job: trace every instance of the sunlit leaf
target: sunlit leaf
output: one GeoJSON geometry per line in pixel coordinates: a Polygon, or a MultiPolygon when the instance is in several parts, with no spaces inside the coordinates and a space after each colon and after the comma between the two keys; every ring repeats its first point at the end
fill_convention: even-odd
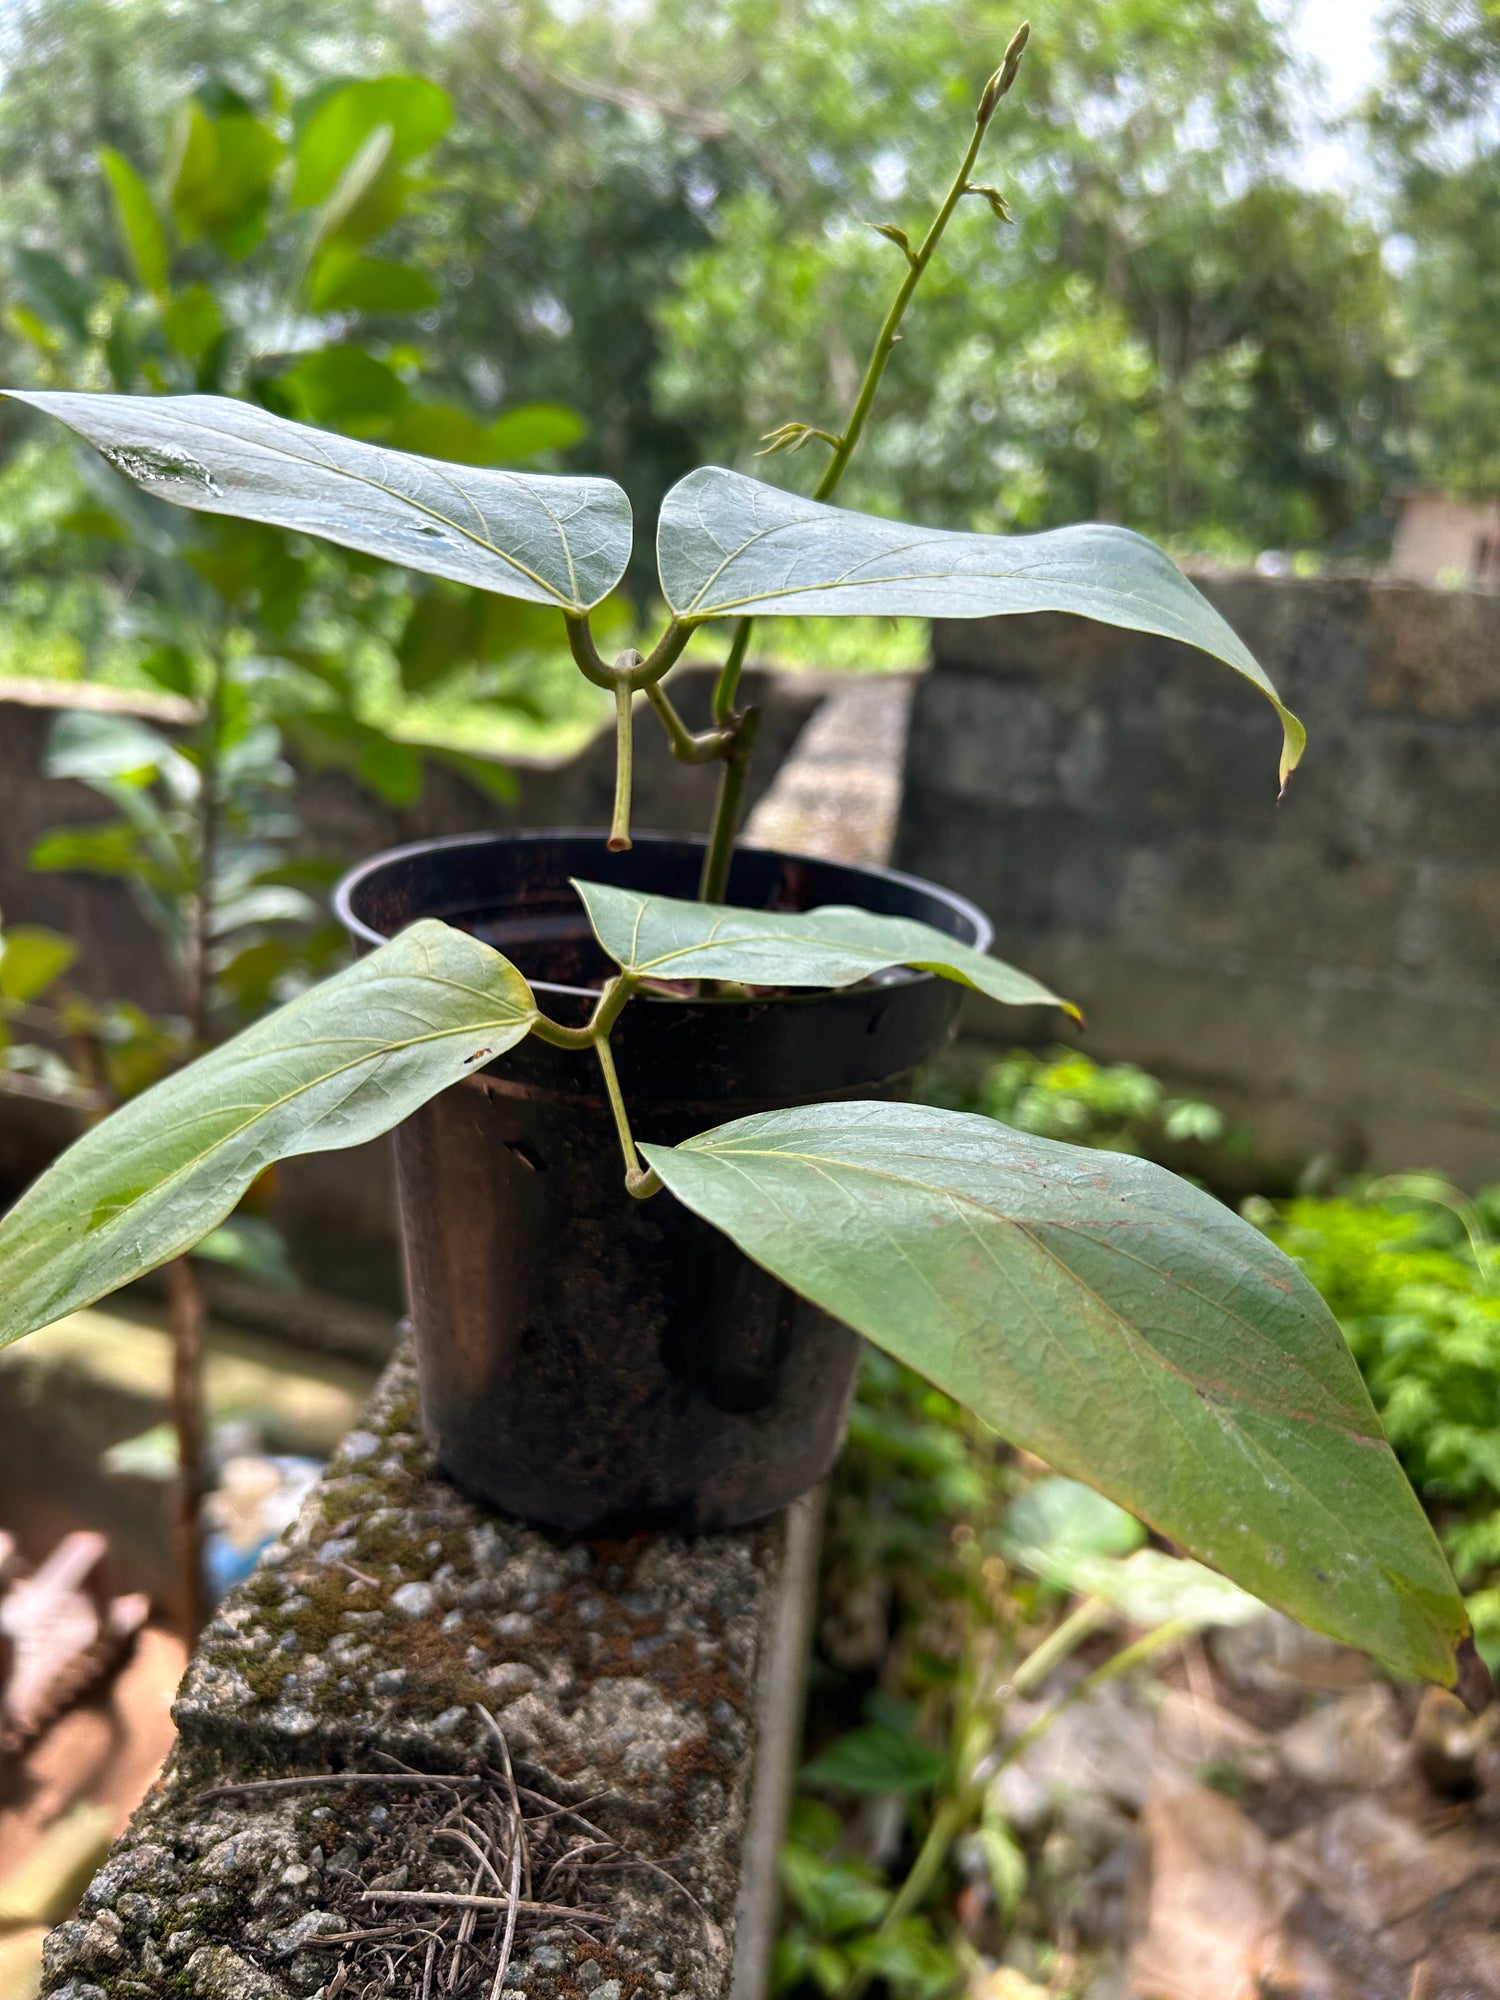
{"type": "Polygon", "coordinates": [[[74,1143],[0,1221],[0,1345],[9,1342],[111,1291],[194,1246],[224,1219],[261,1172],[277,1159],[357,1145],[390,1129],[430,1097],[523,1039],[536,1015],[526,982],[500,954],[463,933],[429,919],[129,1102],[74,1143]]]}
{"type": "Polygon", "coordinates": [[[0,929],[0,1001],[23,1003],[38,999],[77,959],[77,947],[71,939],[42,926],[17,925],[0,929]]]}
{"type": "Polygon", "coordinates": [[[1433,1533],[1391,1451],[1336,1322],[1298,1269],[1230,1209],[1151,1163],[1021,1135],[986,1118],[910,1105],[837,1103],[747,1117],[675,1147],[642,1147],[670,1191],[784,1281],[914,1367],[1017,1444],[1094,1487],[1262,1599],[1399,1670],[1453,1685],[1471,1657],[1467,1618],[1433,1533]]]}
{"type": "Polygon", "coordinates": [[[317,207],[332,195],[342,175],[372,134],[382,127],[390,128],[390,154],[399,164],[417,158],[443,136],[452,120],[452,106],[445,90],[427,78],[410,75],[394,75],[345,83],[326,94],[302,127],[296,143],[296,170],[291,199],[296,206],[317,207]]]}
{"type": "Polygon", "coordinates": [[[703,467],[680,481],[662,503],[657,550],[664,595],[675,616],[693,620],[745,615],[872,615],[968,618],[1040,611],[1070,612],[1112,625],[1173,638],[1221,659],[1270,699],[1283,725],[1282,778],[1299,760],[1306,736],[1247,647],[1164,553],[1147,539],[1121,527],[1091,524],[1014,537],[926,529],[816,503],[725,469],[703,467]]]}
{"type": "Polygon", "coordinates": [[[180,756],[166,736],[143,720],[127,714],[76,710],[60,714],[50,733],[45,759],[46,774],[53,778],[70,778],[89,783],[110,779],[150,776],[180,756]]]}
{"type": "Polygon", "coordinates": [[[275,416],[248,403],[210,396],[159,398],[55,392],[6,391],[67,423],[147,492],[186,508],[254,520],[313,534],[411,568],[506,595],[581,611],[604,599],[624,574],[631,547],[631,511],[624,492],[610,480],[467,469],[358,442],[275,416]]]}
{"type": "Polygon", "coordinates": [[[852,906],[825,906],[806,913],[766,912],[647,895],[637,891],[580,881],[574,883],[600,944],[627,971],[658,982],[710,977],[761,986],[840,988],[900,964],[936,973],[1011,1005],[1055,1005],[1077,1011],[1028,975],[915,920],[877,915],[852,906]]]}

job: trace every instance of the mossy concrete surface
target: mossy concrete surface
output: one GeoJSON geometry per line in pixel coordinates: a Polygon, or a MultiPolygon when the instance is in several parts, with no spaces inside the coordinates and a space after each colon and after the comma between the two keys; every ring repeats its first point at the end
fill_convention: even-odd
{"type": "MultiPolygon", "coordinates": [[[[773,1661],[786,1676],[787,1600],[805,1596],[815,1542],[794,1515],[726,1536],[585,1541],[550,1535],[488,1512],[439,1476],[419,1428],[414,1371],[403,1354],[391,1366],[294,1526],[209,1626],[175,1705],[180,1741],[164,1776],[87,1892],[79,1914],[51,1936],[43,1992],[60,2000],[309,2000],[333,1980],[340,1952],[314,1943],[319,1932],[348,1928],[351,1886],[401,1798],[378,1783],[202,1795],[248,1781],[338,1773],[469,1772],[495,1766],[499,1726],[523,1787],[588,1814],[611,1838],[652,1863],[602,1871],[585,1893],[605,1925],[521,1926],[503,1991],[512,2000],[575,2000],[613,1988],[608,2000],[667,1995],[719,1996],[730,1991],[743,1840],[754,1789],[785,1781],[755,1754],[773,1661]]],[[[797,1701],[796,1668],[771,1705],[784,1712],[797,1701]]]]}

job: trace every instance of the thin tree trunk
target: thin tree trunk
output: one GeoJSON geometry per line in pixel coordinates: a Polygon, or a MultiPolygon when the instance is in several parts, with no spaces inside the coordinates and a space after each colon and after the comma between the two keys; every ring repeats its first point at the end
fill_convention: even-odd
{"type": "MultiPolygon", "coordinates": [[[[185,1631],[189,1646],[195,1643],[207,1619],[208,1607],[204,1554],[203,1507],[208,1477],[205,1413],[203,1337],[206,1308],[201,1284],[187,1255],[168,1266],[172,1355],[172,1417],[178,1440],[178,1530],[185,1631]]],[[[211,998],[208,965],[219,818],[219,765],[224,679],[224,661],[216,655],[207,716],[207,746],[201,773],[200,826],[196,891],[188,940],[185,995],[192,1039],[191,1060],[208,1045],[211,998]]]]}
{"type": "Polygon", "coordinates": [[[171,1409],[178,1442],[178,1538],[185,1638],[190,1647],[195,1643],[208,1617],[202,1508],[207,1482],[204,1415],[203,1334],[206,1302],[197,1276],[188,1257],[178,1257],[168,1266],[169,1320],[172,1343],[171,1409]]]}

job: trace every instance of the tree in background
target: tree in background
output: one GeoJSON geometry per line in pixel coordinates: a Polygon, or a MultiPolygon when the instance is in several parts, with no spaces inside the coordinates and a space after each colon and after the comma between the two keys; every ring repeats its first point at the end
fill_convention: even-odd
{"type": "MultiPolygon", "coordinates": [[[[1352,220],[1340,200],[1295,186],[1286,108],[1301,82],[1285,37],[1253,0],[1190,0],[1176,9],[1076,0],[1038,41],[1023,112],[1007,135],[1006,177],[1020,227],[1008,230],[978,201],[955,223],[949,271],[924,301],[919,338],[891,364],[892,420],[857,476],[863,504],[914,509],[960,524],[1042,526],[1081,514],[1124,520],[1193,545],[1244,554],[1270,542],[1325,544],[1371,526],[1388,473],[1394,386],[1384,354],[1390,291],[1375,231],[1352,220]]],[[[662,383],[667,401],[708,428],[708,447],[820,406],[862,358],[845,350],[842,331],[881,291],[894,250],[874,232],[931,180],[921,138],[895,147],[887,135],[914,127],[901,113],[927,77],[962,75],[971,49],[985,46],[985,8],[865,4],[805,39],[772,40],[757,73],[732,87],[728,109],[752,94],[763,156],[793,158],[796,120],[816,126],[811,173],[784,187],[765,177],[721,205],[714,247],[692,260],[663,318],[670,345],[662,383]],[[852,205],[872,227],[848,228],[833,219],[852,205]]]]}
{"type": "MultiPolygon", "coordinates": [[[[13,241],[5,318],[22,378],[50,386],[103,386],[134,393],[228,393],[327,429],[469,464],[537,464],[581,437],[584,425],[565,404],[528,404],[481,415],[447,396],[426,340],[452,264],[443,226],[449,190],[428,165],[453,116],[446,91],[420,75],[325,80],[295,98],[273,83],[257,103],[220,77],[204,82],[179,104],[151,179],[120,149],[99,144],[89,190],[104,195],[113,239],[89,267],[67,239],[53,248],[13,241]]],[[[64,565],[114,579],[139,670],[177,695],[201,694],[220,651],[255,683],[260,708],[293,734],[308,761],[346,764],[391,803],[410,804],[422,786],[422,743],[411,728],[396,737],[372,709],[371,684],[396,674],[407,697],[425,695],[458,670],[502,663],[533,644],[535,621],[478,592],[412,584],[378,565],[249,523],[188,521],[88,458],[66,479],[49,444],[38,462],[47,491],[14,555],[43,569],[53,548],[64,565]]],[[[457,756],[468,774],[506,790],[504,773],[457,756]]],[[[503,676],[486,691],[505,699],[503,676]]]]}
{"type": "MultiPolygon", "coordinates": [[[[1004,25],[991,0],[857,0],[822,9],[794,0],[647,0],[627,12],[538,0],[417,10],[386,0],[252,0],[238,9],[176,9],[162,0],[32,0],[9,27],[0,100],[0,238],[61,254],[78,271],[120,266],[95,160],[101,140],[137,165],[166,164],[152,110],[215,76],[271,117],[333,78],[406,70],[435,78],[454,104],[435,186],[427,186],[386,247],[440,281],[416,335],[433,393],[488,418],[513,401],[571,404],[590,428],[590,462],[628,483],[640,522],[689,463],[741,449],[743,437],[841,403],[864,358],[849,334],[883,301],[898,248],[875,230],[910,215],[941,177],[937,135],[1004,25]]],[[[1321,192],[1299,185],[1295,110],[1310,89],[1293,34],[1266,0],[1062,0],[1041,31],[1004,164],[1020,227],[1008,229],[982,200],[967,201],[951,232],[952,262],[928,294],[888,377],[891,419],[849,492],[855,503],[959,524],[1037,526],[1079,514],[1126,520],[1189,547],[1241,558],[1269,545],[1375,558],[1389,529],[1382,498],[1419,461],[1427,477],[1482,479],[1490,422],[1473,423],[1477,379],[1495,380],[1483,283],[1494,229],[1494,134],[1483,121],[1497,29],[1479,0],[1398,5],[1391,18],[1376,160],[1394,183],[1414,251],[1406,274],[1384,252],[1381,187],[1321,192]]],[[[645,549],[632,585],[641,600],[652,587],[645,549]]]]}
{"type": "Polygon", "coordinates": [[[1500,270],[1500,10],[1492,0],[1400,0],[1385,16],[1381,37],[1386,77],[1367,110],[1368,129],[1394,185],[1393,221],[1401,233],[1405,265],[1399,296],[1418,473],[1431,483],[1475,492],[1500,490],[1500,312],[1495,277],[1500,270]]]}

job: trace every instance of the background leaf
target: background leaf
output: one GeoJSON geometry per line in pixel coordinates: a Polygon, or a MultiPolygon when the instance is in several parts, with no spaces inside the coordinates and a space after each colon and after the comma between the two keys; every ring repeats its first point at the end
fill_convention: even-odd
{"type": "Polygon", "coordinates": [[[921,1741],[916,1735],[886,1722],[874,1722],[847,1733],[807,1764],[801,1776],[808,1784],[858,1793],[885,1795],[924,1792],[939,1783],[947,1773],[950,1760],[943,1751],[921,1741]]]}
{"type": "Polygon", "coordinates": [[[524,1038],[536,1014],[528,986],[506,959],[471,937],[435,921],[424,921],[230,1041],[134,1098],[72,1145],[0,1221],[0,1346],[108,1293],[199,1242],[228,1216],[251,1183],[277,1159],[357,1145],[386,1131],[441,1090],[524,1038]]]}
{"type": "Polygon", "coordinates": [[[1206,1194],[1147,1162],[1023,1136],[982,1117],[901,1104],[831,1104],[751,1116],[674,1147],[641,1147],[670,1190],[776,1275],[918,1370],[1010,1439],[1102,1492],[1264,1600],[1403,1671],[1454,1685],[1469,1623],[1430,1527],[1390,1450],[1338,1327],[1309,1283],[1249,1225],[1206,1194]]]}
{"type": "Polygon", "coordinates": [[[907,965],[957,981],[1008,1005],[1059,1005],[1075,1015],[1078,1011],[1028,975],[917,921],[876,915],[851,906],[825,906],[807,913],[765,912],[645,895],[635,891],[579,881],[574,883],[602,947],[627,970],[654,980],[713,978],[765,986],[841,987],[896,965],[907,965]]]}
{"type": "Polygon", "coordinates": [[[70,939],[43,926],[17,925],[0,930],[0,1002],[25,1003],[40,997],[77,959],[77,946],[70,939]]]}
{"type": "Polygon", "coordinates": [[[169,290],[169,263],[166,239],[150,193],[131,163],[111,146],[101,146],[98,158],[110,185],[122,242],[140,281],[151,293],[164,298],[169,290]]]}
{"type": "Polygon", "coordinates": [[[1091,524],[1014,537],[924,529],[813,502],[731,471],[710,467],[692,472],[667,494],[657,529],[662,592],[675,615],[692,620],[743,615],[871,615],[969,618],[1050,610],[1074,613],[1109,624],[1177,639],[1226,662],[1270,699],[1283,725],[1282,779],[1300,759],[1306,735],[1244,643],[1155,543],[1122,527],[1091,524]]]}
{"type": "Polygon", "coordinates": [[[300,530],[414,569],[506,595],[583,611],[605,598],[623,576],[631,546],[631,510],[623,491],[608,480],[489,470],[458,470],[439,461],[380,449],[272,415],[247,403],[211,396],[153,397],[5,391],[70,425],[148,493],[188,508],[300,530]]]}
{"type": "Polygon", "coordinates": [[[374,132],[385,126],[390,132],[390,157],[402,164],[428,150],[447,130],[452,120],[452,103],[440,85],[416,75],[392,75],[339,84],[320,100],[304,122],[296,144],[296,172],[291,199],[298,207],[318,206],[332,195],[342,175],[374,132]]]}

